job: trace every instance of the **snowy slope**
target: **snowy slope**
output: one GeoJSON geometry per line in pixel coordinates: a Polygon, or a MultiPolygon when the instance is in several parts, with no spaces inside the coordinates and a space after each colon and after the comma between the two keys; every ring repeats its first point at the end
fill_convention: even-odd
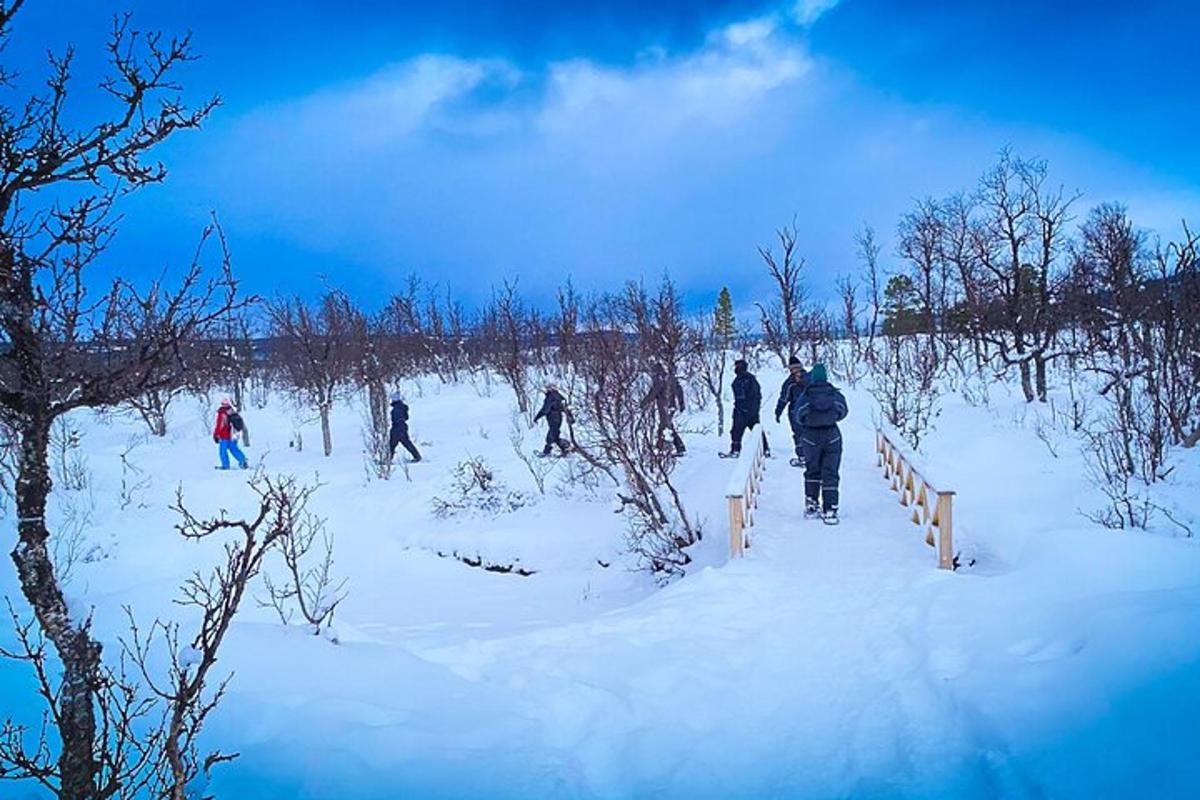
{"type": "MultiPolygon", "coordinates": [[[[998,412],[947,402],[924,457],[935,479],[959,491],[956,519],[961,544],[978,564],[954,574],[935,570],[935,559],[876,470],[869,397],[851,390],[843,474],[844,523],[836,529],[801,520],[801,474],[777,456],[769,465],[760,515],[746,559],[727,564],[723,489],[730,464],[713,457],[724,441],[694,434],[678,473],[691,509],[708,524],[690,576],[660,591],[622,555],[622,525],[605,498],[570,491],[500,517],[438,520],[430,512],[430,497],[446,490],[454,465],[468,454],[485,456],[511,487],[537,494],[509,446],[510,394],[428,383],[411,400],[415,438],[429,459],[387,482],[365,481],[356,406],[339,409],[332,459],[311,450],[289,450],[290,414],[282,400],[248,416],[256,444],[249,454],[272,470],[321,476],[314,504],[336,535],[338,572],[351,578],[349,598],[338,614],[339,646],[282,625],[265,609],[247,608],[221,661],[236,677],[209,731],[211,741],[243,756],[218,772],[212,789],[221,797],[1099,797],[1189,797],[1200,791],[1200,552],[1189,540],[1101,531],[1078,512],[1096,500],[1068,443],[1054,457],[1035,434],[1023,404],[997,399],[998,412]],[[537,570],[532,577],[488,573],[436,555],[453,549],[537,570]]],[[[71,589],[78,602],[93,604],[107,640],[119,633],[121,603],[146,616],[181,613],[168,604],[188,571],[212,563],[217,551],[178,540],[167,506],[180,483],[193,511],[244,510],[251,500],[242,473],[214,473],[207,410],[187,400],[177,408],[168,440],[148,443],[133,456],[153,479],[142,508],[119,509],[119,455],[138,423],[80,418],[94,479],[95,514],[88,535],[109,557],[79,566],[71,589]]],[[[1179,501],[1198,514],[1194,463],[1180,470],[1179,501]]],[[[24,678],[19,665],[2,664],[0,686],[13,687],[24,678]]],[[[777,455],[787,456],[787,434],[769,426],[777,455]]],[[[11,570],[0,570],[0,593],[17,595],[11,570]]],[[[3,712],[33,714],[6,691],[3,712]]],[[[0,798],[31,791],[0,783],[0,798]]],[[[782,375],[760,375],[768,395],[782,375]]],[[[540,431],[526,431],[527,448],[540,445],[540,431]]],[[[11,542],[10,517],[0,520],[0,532],[11,542]]]]}

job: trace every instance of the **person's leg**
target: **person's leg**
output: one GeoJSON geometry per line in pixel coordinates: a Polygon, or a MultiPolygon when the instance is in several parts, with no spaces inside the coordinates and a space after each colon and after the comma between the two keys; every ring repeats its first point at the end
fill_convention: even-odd
{"type": "Polygon", "coordinates": [[[821,486],[824,512],[839,508],[840,493],[839,489],[840,479],[840,464],[842,453],[842,441],[840,432],[835,428],[829,431],[829,439],[823,450],[822,458],[820,466],[821,486]]]}
{"type": "Polygon", "coordinates": [[[677,454],[682,454],[686,452],[686,447],[681,437],[675,427],[673,420],[672,420],[669,425],[672,443],[677,454]]]}
{"type": "Polygon", "coordinates": [[[803,429],[789,421],[792,433],[795,456],[803,467],[806,458],[806,454],[803,437],[803,429]]]}
{"type": "Polygon", "coordinates": [[[731,452],[736,453],[740,452],[742,447],[742,441],[746,426],[746,421],[744,417],[739,414],[735,413],[732,420],[731,435],[731,452]]]}
{"type": "Polygon", "coordinates": [[[228,443],[230,452],[241,467],[245,469],[248,465],[248,460],[238,445],[236,440],[231,439],[228,443]]]}
{"type": "Polygon", "coordinates": [[[418,450],[412,441],[407,429],[408,428],[404,428],[399,431],[400,439],[399,443],[403,445],[414,461],[421,461],[421,456],[418,450]]]}
{"type": "Polygon", "coordinates": [[[820,462],[821,464],[819,441],[814,431],[807,431],[799,437],[803,448],[803,457],[805,464],[805,484],[806,510],[818,505],[821,489],[821,485],[820,462]]]}
{"type": "Polygon", "coordinates": [[[552,451],[553,444],[558,440],[559,434],[559,426],[548,421],[548,429],[542,454],[548,456],[552,451]]]}
{"type": "Polygon", "coordinates": [[[220,468],[225,470],[229,469],[229,440],[219,440],[219,454],[220,468]]]}
{"type": "Polygon", "coordinates": [[[388,458],[389,462],[393,460],[396,448],[400,442],[401,438],[398,430],[393,426],[389,431],[389,454],[388,458]]]}

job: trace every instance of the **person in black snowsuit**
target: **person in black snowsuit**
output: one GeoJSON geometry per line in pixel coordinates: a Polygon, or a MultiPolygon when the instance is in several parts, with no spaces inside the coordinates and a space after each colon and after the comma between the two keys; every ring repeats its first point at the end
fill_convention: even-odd
{"type": "Polygon", "coordinates": [[[409,408],[401,395],[398,393],[393,395],[390,409],[389,458],[393,458],[398,444],[403,446],[411,455],[413,463],[421,461],[421,456],[410,437],[408,428],[409,408]]]}
{"type": "Polygon", "coordinates": [[[783,382],[775,409],[775,420],[779,423],[782,413],[787,410],[794,444],[795,457],[792,461],[792,466],[803,467],[805,462],[805,454],[802,442],[801,430],[794,420],[794,408],[809,379],[808,373],[804,370],[798,358],[794,355],[789,358],[788,366],[789,377],[783,382]]]}
{"type": "MultiPolygon", "coordinates": [[[[747,429],[752,429],[759,424],[762,397],[760,385],[753,373],[748,370],[747,362],[743,359],[737,359],[734,364],[735,377],[732,383],[734,402],[732,418],[730,457],[735,457],[740,454],[743,435],[747,429]]],[[[769,456],[770,451],[764,430],[762,434],[765,455],[769,456]]]]}
{"type": "Polygon", "coordinates": [[[806,517],[821,516],[827,524],[836,524],[838,520],[839,490],[839,471],[842,452],[842,438],[837,423],[847,417],[848,409],[844,394],[828,382],[824,364],[815,364],[809,376],[809,382],[800,394],[793,412],[793,418],[801,428],[801,439],[805,449],[806,467],[805,471],[806,517]]]}
{"type": "Polygon", "coordinates": [[[675,426],[674,415],[685,410],[684,393],[681,382],[674,375],[668,375],[667,371],[659,368],[654,370],[651,375],[651,387],[642,402],[643,409],[653,404],[657,412],[658,428],[657,437],[659,442],[666,442],[668,434],[677,455],[685,455],[686,447],[675,426]]]}
{"type": "Polygon", "coordinates": [[[554,445],[558,446],[561,453],[565,455],[570,447],[561,437],[561,427],[564,417],[571,421],[570,411],[566,407],[565,400],[558,390],[556,384],[547,384],[543,404],[534,419],[535,424],[544,417],[547,421],[548,429],[542,456],[549,456],[554,445]]]}

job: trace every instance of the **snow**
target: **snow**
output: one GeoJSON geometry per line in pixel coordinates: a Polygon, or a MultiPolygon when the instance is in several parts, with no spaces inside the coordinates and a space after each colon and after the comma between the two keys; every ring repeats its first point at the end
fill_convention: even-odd
{"type": "MultiPolygon", "coordinates": [[[[1200,552],[1193,541],[1168,535],[1105,531],[1081,514],[1101,501],[1084,476],[1079,448],[1062,435],[1055,457],[1035,433],[1037,412],[999,387],[991,387],[993,408],[977,408],[948,395],[919,461],[955,495],[956,543],[976,564],[953,573],[936,569],[936,557],[877,469],[870,395],[848,388],[840,527],[803,521],[802,474],[780,457],[768,461],[752,547],[743,559],[727,561],[726,484],[747,462],[716,459],[729,442],[694,432],[677,473],[689,508],[705,526],[688,576],[661,589],[624,554],[622,516],[613,514],[609,492],[559,486],[570,460],[558,461],[543,498],[508,442],[512,395],[426,381],[408,386],[414,436],[426,460],[384,482],[365,478],[357,405],[345,403],[334,413],[334,456],[324,459],[309,428],[303,453],[289,449],[294,416],[282,397],[245,415],[254,432],[251,461],[323,483],[310,504],[335,536],[335,575],[349,578],[349,594],[325,638],[279,620],[248,600],[222,651],[219,668],[235,674],[228,695],[212,718],[205,742],[243,755],[216,771],[209,789],[218,797],[295,798],[491,797],[1189,797],[1200,788],[1200,552]],[[455,465],[468,456],[483,456],[506,485],[538,498],[535,504],[499,516],[434,517],[429,500],[447,492],[455,465]],[[486,572],[436,553],[457,553],[536,570],[531,577],[486,572]]],[[[102,545],[108,558],[77,565],[70,593],[95,609],[95,629],[114,653],[127,603],[141,621],[158,616],[195,626],[186,609],[172,604],[181,580],[218,562],[221,543],[182,541],[169,507],[178,485],[195,513],[244,513],[255,505],[243,472],[215,472],[207,406],[185,399],[172,409],[169,436],[142,445],[129,457],[152,478],[141,507],[119,508],[120,454],[141,422],[80,415],[97,504],[87,538],[102,545]]],[[[24,665],[0,662],[2,712],[37,722],[24,665]]],[[[1200,465],[1185,452],[1166,491],[1182,519],[1197,521],[1200,465]]],[[[767,427],[778,453],[791,450],[785,426],[767,427]]],[[[14,574],[0,569],[0,594],[20,596],[14,574]]],[[[16,522],[0,517],[0,535],[12,543],[16,522]]],[[[526,431],[525,453],[541,442],[542,429],[526,431]]],[[[689,426],[711,425],[711,411],[699,411],[689,426]]],[[[765,385],[784,377],[762,370],[765,385]]]]}

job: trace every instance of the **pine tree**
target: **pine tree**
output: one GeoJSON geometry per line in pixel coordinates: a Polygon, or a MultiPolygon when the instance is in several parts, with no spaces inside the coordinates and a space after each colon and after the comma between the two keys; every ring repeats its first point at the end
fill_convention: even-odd
{"type": "Polygon", "coordinates": [[[718,297],[714,312],[713,332],[719,346],[727,350],[731,347],[736,334],[736,322],[733,310],[731,296],[727,287],[723,287],[718,297]]]}

